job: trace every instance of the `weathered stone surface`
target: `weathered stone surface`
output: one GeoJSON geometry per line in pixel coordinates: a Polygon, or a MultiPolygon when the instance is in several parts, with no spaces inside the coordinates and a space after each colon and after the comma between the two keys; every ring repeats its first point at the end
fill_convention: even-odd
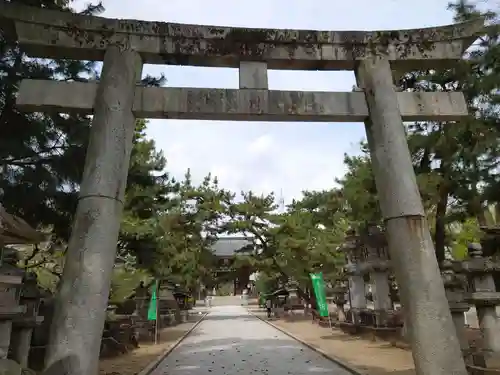
{"type": "MultiPolygon", "coordinates": [[[[19,364],[15,361],[10,359],[0,359],[0,375],[36,375],[36,372],[30,369],[24,367],[19,364]]],[[[65,375],[63,374],[57,374],[60,375],[65,375]]]]}
{"type": "Polygon", "coordinates": [[[69,355],[53,363],[40,374],[43,375],[72,375],[76,374],[80,367],[80,362],[78,357],[73,355],[69,355]]]}
{"type": "MultiPolygon", "coordinates": [[[[147,375],[181,374],[198,375],[212,374],[217,375],[229,374],[248,375],[262,374],[283,375],[321,374],[338,375],[353,375],[349,371],[272,327],[248,313],[245,308],[238,305],[214,306],[202,323],[147,375]]],[[[228,298],[239,304],[241,300],[231,297],[221,297],[217,296],[215,300],[228,298]]]]}
{"type": "Polygon", "coordinates": [[[76,15],[69,13],[2,3],[0,7],[0,16],[15,21],[15,30],[20,42],[33,57],[71,58],[93,60],[102,60],[106,48],[110,45],[133,49],[140,53],[144,63],[238,67],[241,60],[267,61],[270,69],[354,69],[354,62],[375,55],[385,55],[397,65],[406,68],[429,66],[435,67],[438,62],[460,59],[463,52],[474,40],[474,36],[483,26],[483,21],[479,20],[461,24],[412,30],[364,31],[334,31],[257,29],[179,24],[130,20],[122,20],[76,15]]]}
{"type": "Polygon", "coordinates": [[[16,362],[12,360],[8,359],[0,359],[0,375],[22,375],[23,368],[16,362]]]}
{"type": "Polygon", "coordinates": [[[58,322],[51,325],[46,355],[46,365],[51,366],[74,356],[78,360],[72,368],[71,375],[94,375],[98,373],[98,360],[103,329],[105,321],[112,269],[114,264],[125,190],[133,141],[135,118],[132,112],[135,85],[141,77],[142,63],[136,51],[121,50],[113,46],[107,50],[100,81],[95,97],[95,112],[90,133],[78,202],[65,258],[65,265],[54,306],[53,322],[58,322]]]}
{"type": "Polygon", "coordinates": [[[370,118],[365,125],[375,181],[382,215],[385,220],[388,247],[401,298],[410,330],[409,337],[417,375],[444,374],[467,375],[460,346],[450,311],[435,253],[434,246],[427,222],[414,171],[400,112],[398,93],[394,89],[390,63],[386,58],[361,62],[356,72],[357,85],[366,89],[366,102],[370,109],[370,118]]]}
{"type": "MultiPolygon", "coordinates": [[[[142,87],[137,86],[133,110],[137,118],[195,119],[249,121],[284,121],[347,122],[362,121],[368,117],[368,112],[364,92],[306,92],[241,89],[170,88],[142,87]]],[[[36,80],[24,80],[21,84],[17,104],[19,108],[26,111],[57,110],[62,112],[77,111],[84,113],[92,113],[97,90],[97,83],[63,82],[36,80]]],[[[399,92],[397,96],[399,106],[403,119],[408,121],[425,120],[457,120],[467,115],[467,108],[462,92],[423,92],[419,93],[399,92]]]]}
{"type": "Polygon", "coordinates": [[[241,61],[239,69],[239,89],[268,89],[268,74],[267,63],[263,62],[251,61],[241,61]]]}

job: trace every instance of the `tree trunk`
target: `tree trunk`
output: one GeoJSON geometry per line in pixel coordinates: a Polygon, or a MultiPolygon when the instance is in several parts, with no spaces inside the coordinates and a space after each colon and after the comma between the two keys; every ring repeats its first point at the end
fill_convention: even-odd
{"type": "MultiPolygon", "coordinates": [[[[300,297],[305,299],[307,303],[311,303],[311,299],[308,293],[302,289],[298,284],[297,287],[297,292],[299,296],[300,297]]],[[[288,279],[289,279],[289,276],[286,274],[273,256],[272,259],[274,266],[277,268],[278,272],[288,279]]]]}
{"type": "Polygon", "coordinates": [[[446,230],[446,214],[449,195],[449,185],[447,181],[443,181],[439,188],[439,194],[438,201],[436,209],[435,218],[435,228],[434,237],[436,257],[439,265],[445,260],[446,230]]]}

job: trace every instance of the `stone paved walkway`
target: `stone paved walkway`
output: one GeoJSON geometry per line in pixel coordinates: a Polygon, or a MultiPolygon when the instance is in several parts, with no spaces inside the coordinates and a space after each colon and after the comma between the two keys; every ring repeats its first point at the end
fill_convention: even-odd
{"type": "Polygon", "coordinates": [[[221,306],[212,308],[211,312],[197,328],[153,371],[150,375],[255,375],[259,374],[278,375],[298,375],[315,374],[350,375],[350,373],[337,365],[251,315],[242,306],[221,306]]]}

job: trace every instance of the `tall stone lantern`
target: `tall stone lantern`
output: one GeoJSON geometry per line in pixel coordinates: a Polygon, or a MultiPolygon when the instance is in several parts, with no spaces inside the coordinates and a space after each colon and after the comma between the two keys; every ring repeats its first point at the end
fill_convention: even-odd
{"type": "MultiPolygon", "coordinates": [[[[45,239],[45,235],[37,231],[19,217],[7,213],[0,202],[0,360],[5,359],[9,352],[10,341],[13,321],[26,312],[26,307],[19,304],[22,283],[24,275],[24,271],[16,267],[18,259],[17,253],[14,249],[5,248],[5,245],[32,244],[39,243],[45,239]]],[[[2,193],[0,190],[0,198],[2,193]]]]}
{"type": "Polygon", "coordinates": [[[465,300],[465,295],[467,284],[467,280],[464,280],[463,274],[461,275],[455,271],[454,266],[458,264],[458,272],[462,268],[460,263],[446,260],[441,265],[443,281],[450,310],[457,334],[457,336],[463,355],[467,358],[469,354],[469,343],[465,323],[465,313],[469,310],[470,306],[465,300]]]}
{"type": "Polygon", "coordinates": [[[41,293],[37,283],[37,275],[32,272],[28,272],[25,276],[20,296],[20,304],[26,308],[26,312],[22,316],[18,316],[14,321],[11,346],[12,356],[22,367],[28,367],[28,359],[30,351],[32,333],[34,328],[42,323],[44,318],[38,315],[41,299],[41,293]]]}
{"type": "Polygon", "coordinates": [[[337,279],[333,288],[333,302],[335,303],[337,311],[337,321],[344,322],[346,319],[344,307],[347,301],[346,296],[348,289],[346,280],[342,278],[337,279]]]}
{"type": "Polygon", "coordinates": [[[13,260],[10,253],[10,249],[4,248],[1,251],[0,278],[0,359],[6,359],[9,351],[13,320],[20,316],[26,312],[26,307],[19,304],[21,287],[23,280],[24,272],[13,265],[13,260]]]}
{"type": "Polygon", "coordinates": [[[364,266],[369,273],[371,282],[375,316],[375,321],[377,326],[383,326],[387,325],[389,315],[389,311],[393,309],[389,281],[390,262],[385,233],[378,225],[371,223],[366,226],[362,238],[362,242],[365,248],[366,254],[366,258],[364,266]]]}
{"type": "Polygon", "coordinates": [[[359,239],[354,229],[350,229],[346,233],[345,241],[340,250],[345,253],[347,263],[345,267],[345,273],[347,277],[349,290],[351,315],[352,323],[356,324],[360,322],[360,312],[366,308],[365,283],[363,277],[363,273],[360,267],[360,262],[362,258],[362,250],[359,239]]]}
{"type": "Polygon", "coordinates": [[[496,307],[500,305],[500,292],[496,291],[493,274],[500,270],[500,266],[499,262],[491,257],[484,257],[481,244],[474,243],[468,245],[468,251],[469,257],[465,260],[459,263],[459,272],[467,275],[468,285],[464,300],[469,303],[475,306],[480,330],[483,338],[483,348],[482,359],[485,367],[490,367],[490,361],[493,366],[497,366],[500,350],[499,320],[496,311],[496,307]]]}

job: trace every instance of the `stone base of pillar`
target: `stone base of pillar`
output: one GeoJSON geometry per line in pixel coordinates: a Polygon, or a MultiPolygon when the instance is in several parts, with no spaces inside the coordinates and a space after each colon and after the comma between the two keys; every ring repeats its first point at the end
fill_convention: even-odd
{"type": "Polygon", "coordinates": [[[362,309],[355,308],[351,308],[350,313],[351,322],[356,325],[360,325],[361,323],[361,315],[362,309]]]}
{"type": "Polygon", "coordinates": [[[466,331],[465,320],[465,314],[469,309],[468,305],[465,305],[462,307],[457,304],[453,305],[455,306],[450,306],[450,310],[452,315],[452,319],[454,323],[456,330],[457,336],[462,352],[463,353],[469,353],[469,344],[466,331]]]}
{"type": "Polygon", "coordinates": [[[341,322],[345,322],[346,320],[346,315],[344,309],[344,304],[336,304],[337,316],[337,321],[341,322]]]}
{"type": "Polygon", "coordinates": [[[390,316],[388,311],[386,310],[374,310],[375,320],[375,325],[378,327],[385,327],[389,325],[389,320],[390,316]]]}

